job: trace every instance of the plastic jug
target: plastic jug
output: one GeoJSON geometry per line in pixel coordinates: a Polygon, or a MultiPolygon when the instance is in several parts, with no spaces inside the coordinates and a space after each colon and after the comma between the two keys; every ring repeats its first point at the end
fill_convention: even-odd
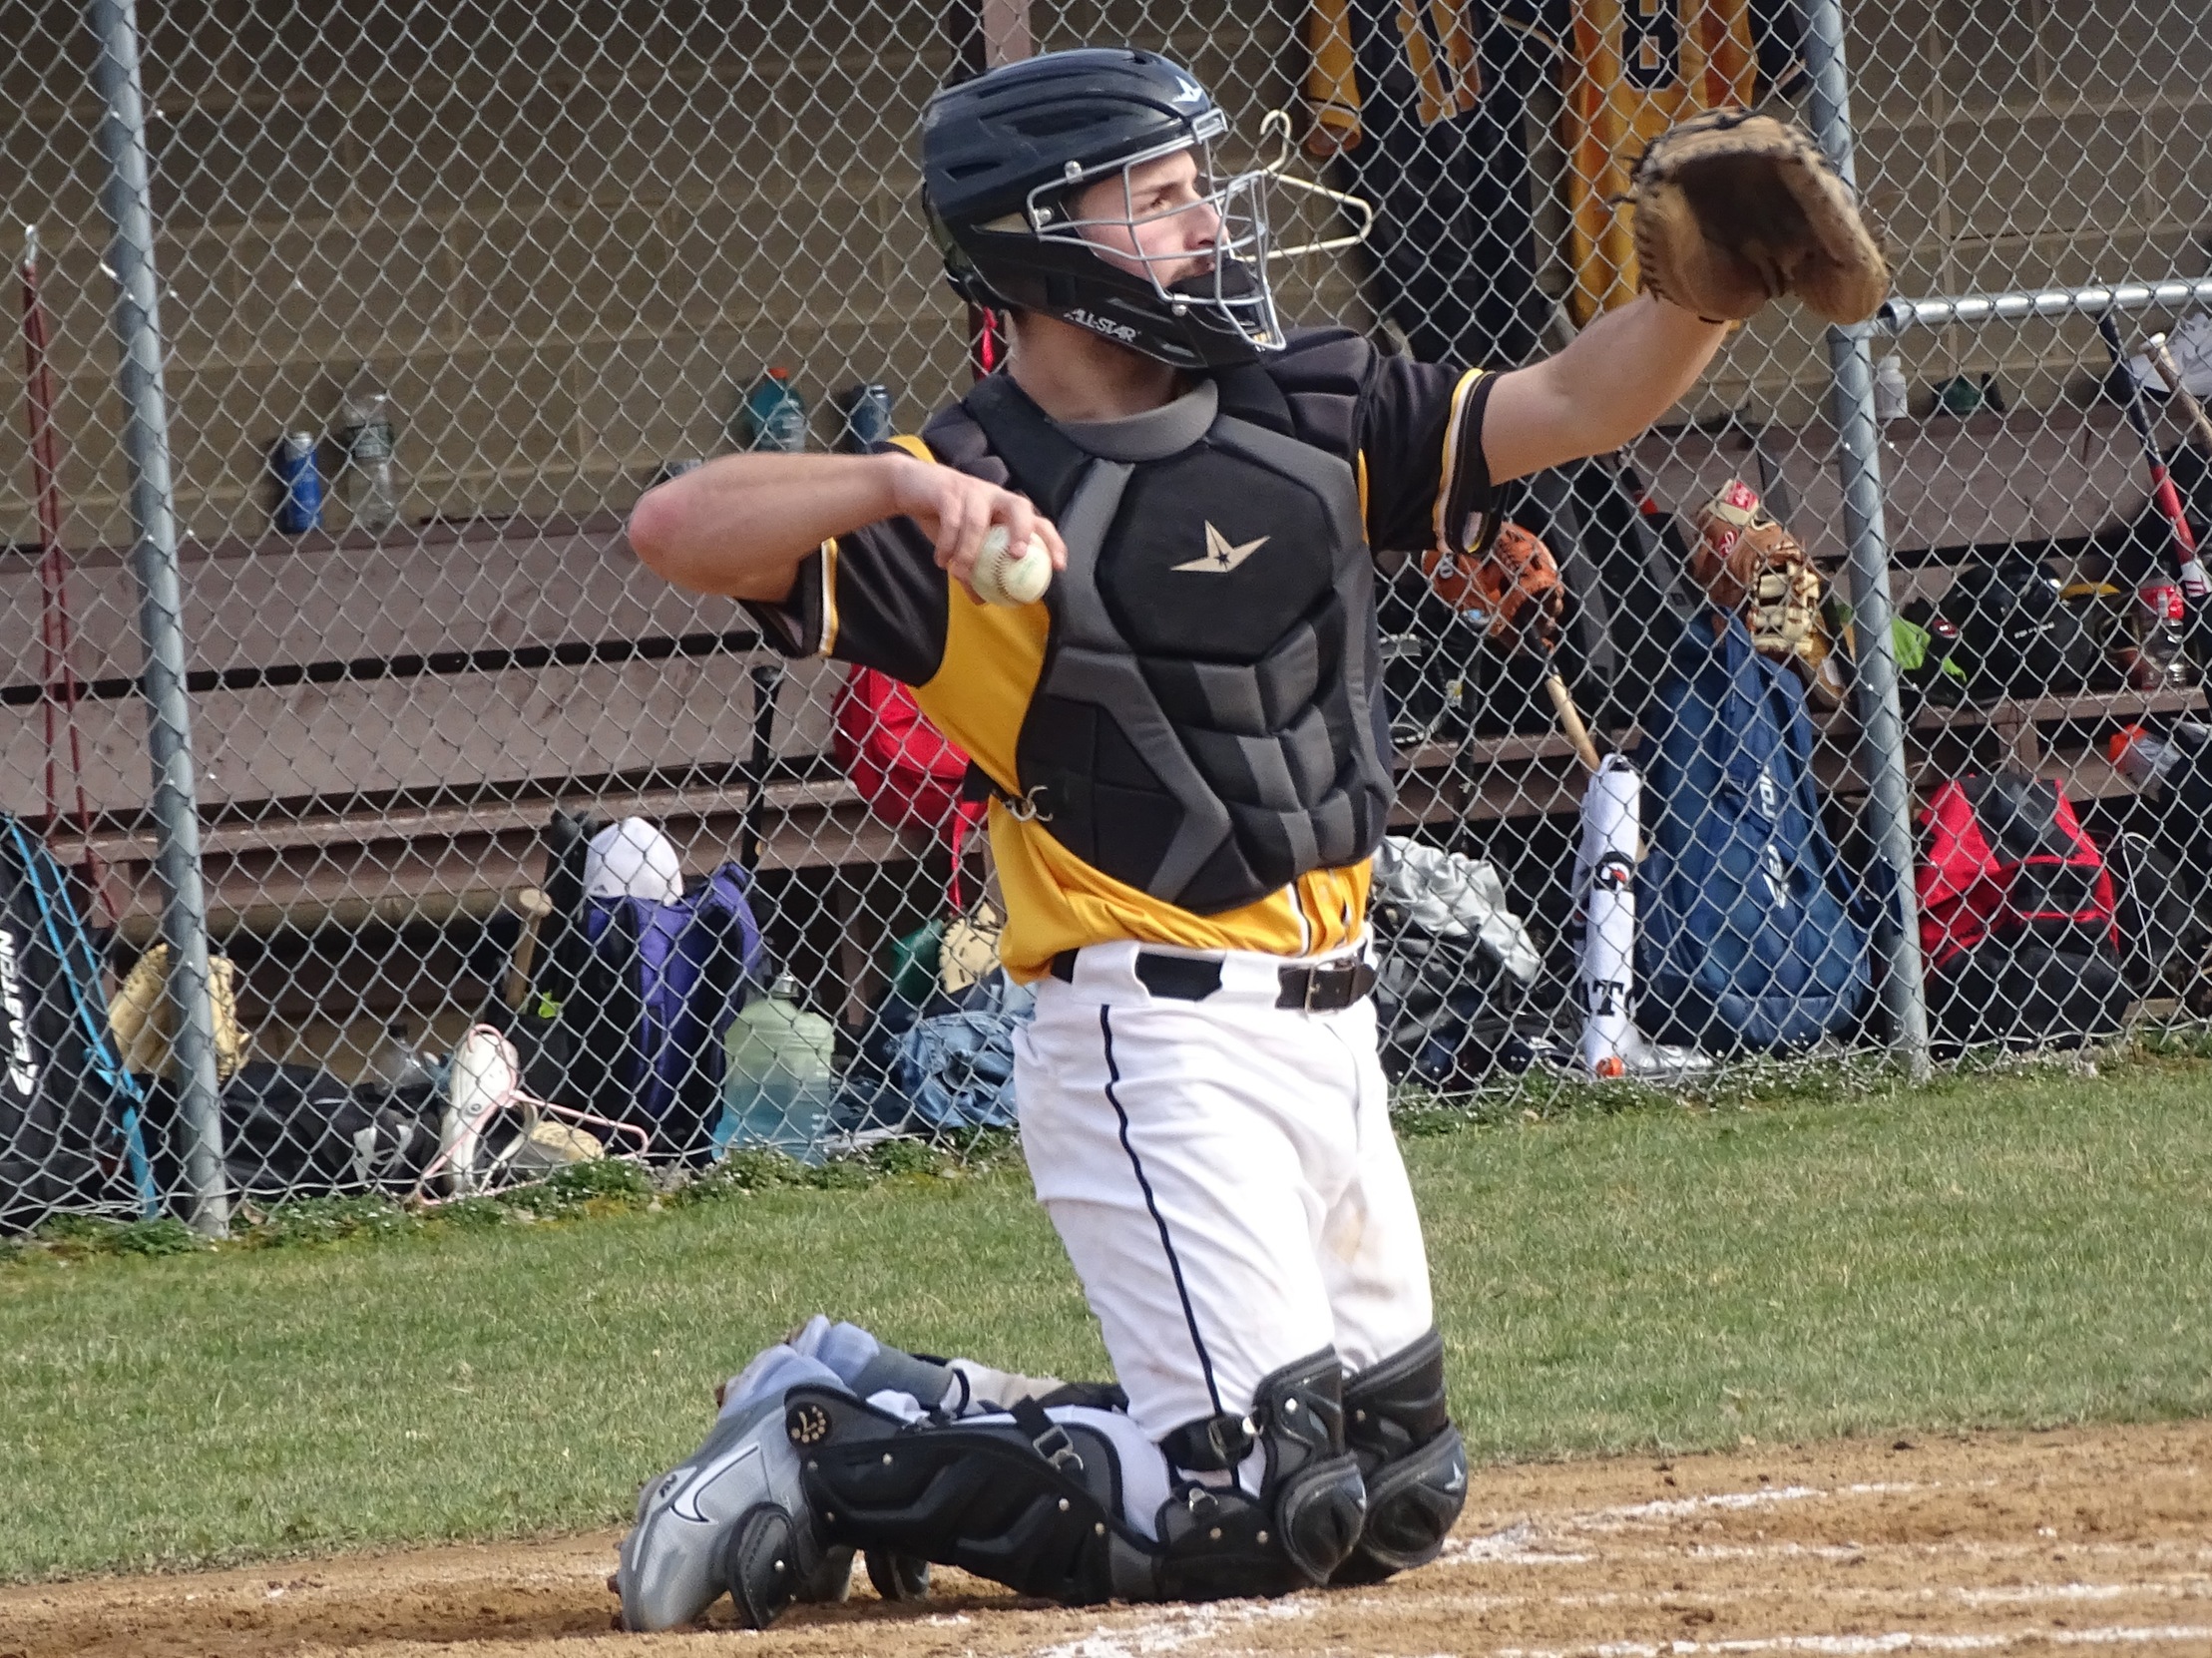
{"type": "Polygon", "coordinates": [[[773,1148],[806,1162],[821,1162],[824,1123],[838,1086],[834,1063],[835,1028],[831,1021],[799,1006],[797,984],[786,974],[736,1016],[724,1036],[725,1069],[722,1110],[713,1134],[716,1156],[740,1147],[773,1148]]]}

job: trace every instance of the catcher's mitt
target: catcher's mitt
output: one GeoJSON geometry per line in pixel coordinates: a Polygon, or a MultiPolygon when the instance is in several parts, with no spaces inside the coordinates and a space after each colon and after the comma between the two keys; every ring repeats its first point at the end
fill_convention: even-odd
{"type": "Polygon", "coordinates": [[[1555,560],[1541,539],[1523,527],[1509,522],[1501,525],[1488,544],[1471,556],[1459,556],[1435,547],[1423,556],[1423,568],[1436,594],[1457,610],[1488,618],[1488,636],[1506,648],[1527,640],[1548,648],[1563,610],[1564,590],[1555,560]]]}
{"type": "Polygon", "coordinates": [[[1633,233],[1642,287],[1712,322],[1747,319],[1770,300],[1792,292],[1836,324],[1864,321],[1878,310],[1890,286],[1888,264],[1848,191],[1809,135],[1793,124],[1736,110],[1717,110],[1683,123],[1651,140],[1632,174],[1633,233]]]}
{"type": "Polygon", "coordinates": [[[1774,658],[1799,661],[1809,671],[1817,669],[1827,652],[1819,630],[1820,578],[1798,540],[1766,511],[1758,495],[1739,480],[1732,480],[1696,515],[1697,542],[1691,558],[1691,575],[1719,610],[1744,617],[1758,651],[1774,658]]]}

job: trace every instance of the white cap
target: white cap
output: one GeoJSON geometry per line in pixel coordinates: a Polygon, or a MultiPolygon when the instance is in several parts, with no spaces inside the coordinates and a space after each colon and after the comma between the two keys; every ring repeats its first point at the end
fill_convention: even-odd
{"type": "Polygon", "coordinates": [[[634,898],[669,904],[681,899],[683,887],[677,850],[664,831],[649,821],[633,815],[603,829],[589,842],[585,866],[585,890],[593,898],[634,898]]]}

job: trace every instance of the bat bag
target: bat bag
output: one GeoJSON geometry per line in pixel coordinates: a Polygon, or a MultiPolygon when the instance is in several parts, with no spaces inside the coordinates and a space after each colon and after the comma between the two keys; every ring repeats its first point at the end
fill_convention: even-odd
{"type": "Polygon", "coordinates": [[[115,1209],[148,1217],[158,1212],[160,1195],[144,1149],[142,1091],[121,1063],[109,1032],[100,965],[67,879],[43,841],[12,816],[0,813],[0,1232],[27,1230],[60,1210],[115,1209]]]}

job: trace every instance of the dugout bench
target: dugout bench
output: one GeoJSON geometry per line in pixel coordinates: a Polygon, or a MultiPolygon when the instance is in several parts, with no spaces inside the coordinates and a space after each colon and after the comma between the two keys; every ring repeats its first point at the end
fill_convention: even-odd
{"type": "MultiPolygon", "coordinates": [[[[578,519],[480,519],[393,531],[185,544],[181,556],[212,929],[247,970],[246,1012],[297,1028],[439,1007],[446,1022],[496,989],[503,957],[485,947],[543,878],[542,827],[555,804],[605,819],[634,813],[663,824],[695,872],[742,852],[772,892],[787,892],[818,1001],[857,1017],[872,1001],[875,953],[885,932],[913,923],[928,845],[874,820],[827,752],[838,667],[774,657],[736,605],[678,594],[636,563],[614,514],[578,519]]],[[[2116,409],[1898,422],[1883,453],[1897,600],[1941,596],[1954,572],[1939,548],[2085,535],[2143,510],[2140,454],[2116,409]]],[[[134,944],[159,925],[134,585],[119,549],[75,558],[68,576],[83,782],[108,913],[134,944]]],[[[1915,781],[2006,762],[2060,771],[2083,800],[2132,792],[2103,754],[2103,737],[2133,719],[2202,705],[2201,693],[2116,693],[1921,710],[1910,722],[1915,781]]],[[[1760,432],[1731,427],[1652,434],[1631,457],[1663,506],[1692,509],[1733,475],[1795,496],[1792,522],[1832,583],[1845,553],[1827,428],[1760,432]]],[[[1541,733],[1423,744],[1402,755],[1397,828],[1563,817],[1577,810],[1582,775],[1563,737],[1541,733]]],[[[48,819],[40,581],[34,556],[0,565],[0,614],[14,619],[0,688],[0,805],[38,823],[48,819]]],[[[1823,715],[1822,782],[1845,798],[1863,792],[1850,760],[1856,730],[1848,707],[1823,715]]],[[[53,845],[65,864],[83,859],[64,748],[53,845]]]]}

